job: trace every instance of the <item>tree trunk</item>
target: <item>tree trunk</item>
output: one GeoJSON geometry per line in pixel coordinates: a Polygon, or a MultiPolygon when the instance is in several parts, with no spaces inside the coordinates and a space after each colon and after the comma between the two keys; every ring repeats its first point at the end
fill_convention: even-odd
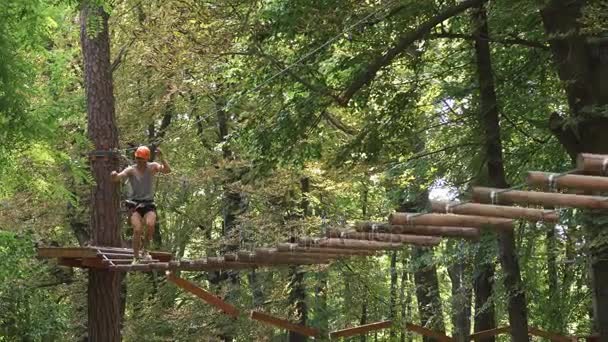
{"type": "MultiPolygon", "coordinates": [[[[494,237],[488,232],[482,232],[482,237],[479,243],[475,258],[476,269],[473,276],[473,287],[475,295],[475,299],[474,306],[475,310],[474,323],[474,331],[477,332],[496,328],[495,313],[495,307],[492,299],[492,295],[494,283],[494,266],[492,262],[488,262],[488,260],[493,260],[494,254],[494,237]],[[493,251],[490,256],[488,251],[493,251]]],[[[495,342],[495,336],[491,336],[480,340],[482,342],[495,342]]]]}
{"type": "Polygon", "coordinates": [[[549,287],[549,298],[554,298],[549,304],[548,316],[547,322],[550,322],[550,326],[547,327],[550,331],[563,332],[565,327],[562,317],[565,316],[561,314],[562,300],[563,299],[560,295],[558,279],[557,256],[557,240],[555,234],[555,224],[545,224],[546,230],[547,268],[549,287]]]}
{"type": "MultiPolygon", "coordinates": [[[[506,181],[502,153],[502,144],[500,136],[499,113],[493,77],[489,43],[488,39],[489,35],[485,9],[482,4],[473,13],[476,58],[480,89],[480,100],[481,120],[485,135],[487,166],[490,186],[502,188],[508,187],[506,181]]],[[[528,326],[526,301],[521,282],[520,270],[515,249],[515,239],[513,231],[499,231],[499,253],[501,262],[505,275],[505,288],[508,294],[508,311],[512,337],[515,342],[528,341],[528,326]]]]}
{"type": "MultiPolygon", "coordinates": [[[[115,112],[110,57],[110,49],[108,29],[108,14],[94,1],[83,1],[80,15],[81,41],[84,60],[84,69],[88,119],[88,134],[96,150],[103,151],[118,148],[118,137],[115,121],[115,112]]],[[[107,158],[93,158],[91,167],[96,185],[92,192],[91,207],[91,244],[98,245],[120,247],[121,241],[118,210],[119,204],[118,187],[110,181],[110,172],[118,169],[118,159],[116,154],[106,154],[107,158]]],[[[88,290],[88,325],[89,341],[120,341],[120,275],[116,272],[100,271],[90,269],[89,273],[88,290]]]]}
{"type": "Polygon", "coordinates": [[[452,335],[456,342],[461,342],[470,341],[470,327],[471,305],[471,289],[467,286],[465,278],[465,268],[466,270],[465,260],[460,260],[448,268],[448,273],[451,280],[452,304],[452,308],[453,312],[452,319],[454,330],[452,335]]]}
{"type": "MultiPolygon", "coordinates": [[[[238,216],[246,210],[247,204],[244,194],[237,190],[232,188],[232,184],[238,182],[242,176],[242,170],[230,166],[223,170],[229,174],[228,180],[224,186],[222,206],[222,211],[223,229],[222,234],[226,242],[222,247],[222,253],[238,251],[241,242],[241,233],[237,224],[238,216]]],[[[224,101],[220,99],[216,101],[218,129],[219,140],[223,143],[222,148],[223,159],[227,162],[234,159],[234,155],[227,142],[229,130],[228,116],[224,109],[224,101]]],[[[240,272],[231,270],[224,273],[224,275],[216,273],[215,282],[219,283],[227,278],[229,281],[226,298],[229,302],[236,300],[236,298],[240,284],[240,272]]],[[[221,338],[224,341],[232,341],[234,332],[233,321],[224,326],[221,338]]]]}
{"type": "MultiPolygon", "coordinates": [[[[397,260],[397,251],[392,251],[391,255],[390,270],[390,286],[389,309],[389,313],[388,320],[394,321],[396,317],[397,288],[397,272],[396,268],[397,260]]],[[[394,329],[390,329],[390,339],[393,340],[396,338],[395,331],[394,329]]]]}
{"type": "MultiPolygon", "coordinates": [[[[580,0],[566,1],[550,0],[541,11],[544,27],[549,40],[558,75],[565,87],[568,101],[572,125],[565,125],[565,120],[558,113],[553,113],[549,120],[550,128],[574,161],[577,154],[583,152],[608,154],[608,120],[601,112],[601,106],[608,104],[608,41],[599,37],[584,36],[581,32],[581,9],[590,1],[580,0]]],[[[608,244],[606,240],[606,214],[598,211],[591,211],[586,219],[586,239],[592,246],[590,250],[591,255],[590,276],[592,284],[593,317],[602,341],[608,341],[608,288],[604,285],[608,283],[608,244]]]]}
{"type": "MultiPolygon", "coordinates": [[[[418,268],[414,273],[414,278],[416,286],[416,294],[421,322],[423,326],[438,332],[445,332],[442,310],[442,304],[439,294],[439,284],[436,266],[433,261],[418,268]]],[[[428,260],[433,258],[428,255],[433,253],[432,249],[417,247],[413,247],[413,258],[416,260],[428,260]]],[[[423,339],[424,342],[433,342],[436,340],[425,336],[423,339]]]]}
{"type": "MultiPolygon", "coordinates": [[[[360,325],[364,325],[367,324],[367,314],[368,308],[367,301],[366,298],[362,304],[361,316],[360,321],[360,325]]],[[[360,335],[360,341],[362,342],[366,342],[367,337],[367,333],[360,335]]]]}
{"type": "MultiPolygon", "coordinates": [[[[290,268],[290,289],[289,302],[291,306],[295,308],[296,320],[300,325],[306,325],[307,318],[306,289],[304,283],[305,273],[302,268],[294,266],[290,268]]],[[[302,194],[302,198],[300,206],[302,213],[302,217],[307,217],[309,210],[309,204],[308,195],[310,191],[310,180],[307,176],[300,179],[300,186],[302,194]]],[[[292,331],[289,331],[289,342],[296,342],[307,341],[307,337],[292,331]]]]}

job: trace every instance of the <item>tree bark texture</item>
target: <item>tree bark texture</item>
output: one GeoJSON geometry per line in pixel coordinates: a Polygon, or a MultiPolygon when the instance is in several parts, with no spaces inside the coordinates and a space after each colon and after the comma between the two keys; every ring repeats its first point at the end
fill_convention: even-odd
{"type": "Polygon", "coordinates": [[[452,307],[453,311],[452,318],[453,331],[452,336],[456,342],[466,342],[470,341],[470,333],[471,321],[470,323],[472,294],[470,287],[468,287],[465,278],[466,271],[465,260],[460,260],[448,268],[448,273],[451,280],[452,307]]]}
{"type": "MultiPolygon", "coordinates": [[[[295,266],[290,268],[290,288],[289,303],[295,308],[296,320],[300,325],[306,325],[307,317],[306,290],[304,282],[305,274],[304,270],[300,267],[295,266]]],[[[302,217],[306,217],[308,215],[310,203],[307,197],[310,191],[310,180],[307,176],[300,179],[300,185],[302,196],[300,207],[302,213],[302,217]]],[[[289,342],[297,342],[306,341],[307,337],[292,331],[289,331],[289,342]]]]}
{"type": "MultiPolygon", "coordinates": [[[[414,272],[414,279],[416,286],[416,295],[418,303],[418,307],[422,325],[432,330],[444,333],[445,329],[442,311],[442,304],[439,295],[439,283],[437,273],[436,265],[433,263],[427,265],[423,265],[414,272]]],[[[417,247],[413,247],[414,255],[414,260],[423,260],[428,258],[428,253],[432,253],[432,249],[417,247]]],[[[423,339],[424,342],[433,342],[436,340],[425,336],[423,339]]]]}
{"type": "MultiPolygon", "coordinates": [[[[570,111],[569,115],[576,123],[572,125],[564,125],[563,114],[553,113],[548,122],[553,133],[564,147],[574,162],[577,154],[582,152],[608,154],[608,119],[603,115],[598,115],[601,107],[608,103],[608,41],[581,33],[581,10],[590,1],[580,0],[566,1],[550,0],[541,11],[545,31],[550,44],[554,62],[560,79],[565,87],[570,111]]],[[[589,270],[592,286],[593,316],[601,341],[608,341],[608,268],[608,242],[606,242],[606,214],[599,211],[590,211],[585,221],[586,239],[591,242],[590,255],[591,261],[589,270]]]]}
{"type": "MultiPolygon", "coordinates": [[[[473,19],[475,42],[475,52],[480,91],[480,102],[481,120],[485,137],[487,168],[490,186],[504,188],[508,187],[505,175],[502,152],[502,144],[500,136],[499,114],[494,82],[489,43],[488,39],[489,35],[486,12],[484,6],[480,5],[473,11],[473,19]]],[[[521,282],[520,270],[516,252],[515,239],[513,231],[499,231],[499,255],[505,275],[504,281],[508,296],[508,304],[509,320],[513,341],[518,342],[528,341],[528,325],[526,301],[521,282]]]]}
{"type": "MultiPolygon", "coordinates": [[[[88,123],[88,135],[97,151],[107,151],[118,148],[118,135],[115,123],[115,107],[110,59],[110,49],[108,29],[108,14],[93,1],[83,1],[80,15],[81,35],[81,45],[83,54],[88,123]]],[[[118,169],[118,157],[107,153],[107,158],[93,158],[91,167],[96,185],[92,190],[91,205],[91,239],[93,245],[120,247],[121,243],[118,209],[119,205],[118,187],[110,181],[110,172],[118,169]]],[[[89,270],[88,293],[88,341],[120,341],[120,275],[115,272],[89,270]]]]}

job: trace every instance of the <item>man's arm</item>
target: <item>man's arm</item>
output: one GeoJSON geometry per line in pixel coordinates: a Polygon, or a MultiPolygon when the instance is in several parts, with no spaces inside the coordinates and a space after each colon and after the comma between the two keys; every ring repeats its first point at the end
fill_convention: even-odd
{"type": "Polygon", "coordinates": [[[118,182],[125,178],[129,175],[130,169],[130,167],[128,167],[119,173],[115,171],[112,171],[111,174],[111,180],[114,182],[118,182]]]}
{"type": "Polygon", "coordinates": [[[171,172],[171,169],[168,163],[165,159],[163,155],[161,150],[158,148],[156,150],[156,155],[159,159],[161,163],[155,163],[157,164],[156,171],[162,173],[167,174],[171,172]]]}

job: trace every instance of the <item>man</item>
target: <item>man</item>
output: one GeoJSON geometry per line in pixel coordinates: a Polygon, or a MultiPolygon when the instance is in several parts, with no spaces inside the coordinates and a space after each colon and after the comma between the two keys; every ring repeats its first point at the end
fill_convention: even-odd
{"type": "Polygon", "coordinates": [[[154,203],[154,175],[160,172],[166,174],[171,171],[169,165],[164,158],[160,149],[156,148],[156,155],[162,163],[150,162],[150,149],[145,146],[141,146],[136,149],[135,154],[136,164],[128,167],[119,173],[112,171],[111,174],[112,181],[117,182],[127,177],[132,189],[131,195],[127,202],[127,206],[130,211],[130,221],[133,228],[133,240],[134,262],[138,262],[140,257],[140,245],[143,234],[143,256],[145,260],[151,258],[147,251],[148,243],[152,240],[154,232],[156,220],[156,207],[154,203]],[[147,228],[144,235],[143,229],[144,224],[147,228]]]}

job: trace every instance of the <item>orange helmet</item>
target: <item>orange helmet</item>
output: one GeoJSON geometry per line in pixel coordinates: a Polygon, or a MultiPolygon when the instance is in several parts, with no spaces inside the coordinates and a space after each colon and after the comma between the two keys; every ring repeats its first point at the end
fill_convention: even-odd
{"type": "Polygon", "coordinates": [[[148,147],[144,146],[139,146],[135,152],[135,157],[137,158],[141,158],[147,161],[148,160],[150,159],[150,150],[148,147]]]}

